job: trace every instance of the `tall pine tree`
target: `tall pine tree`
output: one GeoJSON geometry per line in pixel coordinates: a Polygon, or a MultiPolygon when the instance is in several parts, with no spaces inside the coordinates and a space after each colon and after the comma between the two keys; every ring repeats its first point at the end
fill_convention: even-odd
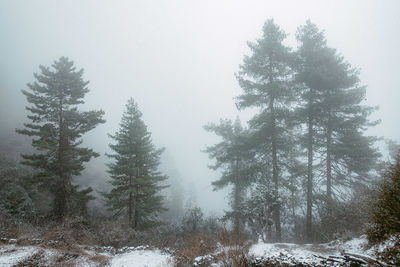
{"type": "Polygon", "coordinates": [[[144,228],[153,226],[159,223],[158,218],[159,213],[166,209],[163,206],[163,198],[160,194],[160,191],[167,186],[160,185],[167,177],[159,173],[158,168],[160,161],[160,156],[164,149],[156,149],[151,140],[151,135],[142,119],[142,115],[132,97],[126,105],[126,109],[122,117],[119,131],[110,136],[115,142],[115,144],[110,144],[110,148],[115,153],[107,155],[115,161],[109,164],[109,173],[112,179],[110,183],[113,187],[109,193],[103,193],[106,203],[110,210],[127,215],[130,224],[135,228],[144,228]]]}
{"type": "Polygon", "coordinates": [[[351,185],[353,175],[357,175],[359,181],[368,179],[368,174],[374,167],[380,154],[379,154],[374,146],[376,138],[364,135],[365,130],[370,126],[374,126],[377,122],[368,121],[368,117],[375,109],[364,104],[365,95],[366,91],[364,86],[359,86],[359,80],[357,71],[353,69],[339,56],[332,52],[330,59],[326,61],[327,66],[325,76],[326,78],[322,103],[322,109],[320,115],[322,118],[321,124],[324,129],[323,139],[324,151],[323,149],[326,168],[326,194],[329,202],[334,196],[333,188],[342,186],[351,185]]]}
{"type": "Polygon", "coordinates": [[[224,188],[229,185],[232,185],[231,200],[231,205],[232,211],[226,213],[225,218],[233,221],[234,230],[237,235],[244,229],[245,219],[243,207],[246,194],[246,190],[250,182],[252,176],[252,172],[248,164],[252,152],[248,147],[248,132],[242,127],[238,117],[233,124],[231,120],[221,120],[219,124],[209,124],[205,126],[206,130],[214,133],[222,138],[221,142],[213,146],[208,147],[205,152],[209,154],[209,158],[215,160],[215,164],[210,166],[211,169],[216,170],[218,169],[222,171],[221,176],[218,180],[213,182],[214,190],[224,188]]]}
{"type": "Polygon", "coordinates": [[[324,75],[323,71],[326,57],[330,52],[326,45],[326,41],[323,32],[319,31],[317,27],[308,20],[305,26],[299,27],[296,37],[300,44],[297,54],[296,67],[296,81],[300,86],[300,105],[297,110],[299,121],[306,124],[306,132],[304,136],[301,140],[303,145],[307,151],[307,168],[306,191],[306,237],[309,242],[313,241],[313,232],[312,228],[313,216],[313,210],[314,172],[315,151],[321,148],[321,142],[317,138],[317,133],[320,132],[319,118],[322,107],[322,97],[325,86],[324,75]]]}
{"type": "Polygon", "coordinates": [[[78,210],[84,212],[86,203],[90,198],[91,188],[79,191],[77,186],[72,183],[73,178],[79,175],[84,168],[83,163],[99,155],[91,149],[80,147],[83,134],[91,130],[101,123],[105,122],[102,118],[104,111],[79,111],[78,106],[84,103],[83,98],[90,91],[87,87],[88,81],[83,80],[83,69],[77,71],[72,61],[65,57],[62,57],[52,65],[52,69],[48,67],[40,66],[41,74],[33,74],[36,79],[34,83],[28,84],[29,90],[22,91],[31,105],[26,109],[32,114],[27,116],[32,122],[25,124],[25,129],[16,130],[19,133],[33,137],[32,145],[38,152],[30,155],[22,155],[23,159],[22,163],[35,169],[34,181],[50,191],[54,197],[53,206],[53,215],[57,218],[61,218],[78,210]]]}
{"type": "Polygon", "coordinates": [[[326,209],[327,221],[331,220],[333,201],[337,201],[342,189],[351,190],[352,183],[368,179],[368,173],[372,170],[379,155],[373,145],[377,138],[365,136],[364,132],[368,126],[373,126],[377,122],[370,122],[367,117],[375,109],[362,104],[365,97],[365,87],[359,85],[358,71],[354,69],[333,49],[328,47],[323,32],[318,30],[317,26],[308,21],[305,25],[299,28],[297,35],[300,45],[298,52],[297,77],[297,82],[302,84],[303,88],[300,94],[302,101],[298,114],[301,119],[308,126],[304,145],[308,152],[307,206],[307,235],[310,242],[312,233],[312,193],[317,190],[313,181],[314,173],[314,164],[323,173],[326,189],[325,193],[326,209]],[[320,158],[319,162],[315,162],[314,155],[320,158]]]}
{"type": "MultiPolygon", "coordinates": [[[[259,113],[250,122],[250,127],[257,132],[256,136],[259,143],[261,157],[266,154],[270,154],[272,161],[272,170],[266,170],[271,171],[272,180],[274,185],[273,190],[274,199],[278,202],[280,201],[279,190],[282,186],[282,178],[284,171],[284,158],[289,148],[290,144],[288,136],[290,127],[288,121],[293,92],[290,84],[292,77],[290,49],[283,44],[286,34],[275,24],[273,20],[269,20],[264,24],[263,31],[263,37],[254,43],[248,43],[253,55],[244,57],[244,63],[240,66],[240,70],[237,76],[240,85],[244,93],[237,98],[239,108],[255,107],[259,108],[259,113]]],[[[276,233],[275,240],[281,241],[281,230],[280,207],[279,203],[275,203],[273,213],[276,233]]]]}

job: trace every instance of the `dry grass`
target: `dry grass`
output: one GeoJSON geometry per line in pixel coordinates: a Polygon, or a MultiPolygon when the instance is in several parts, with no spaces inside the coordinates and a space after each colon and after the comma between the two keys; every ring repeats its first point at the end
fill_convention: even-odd
{"type": "Polygon", "coordinates": [[[16,238],[18,235],[18,225],[16,221],[11,218],[9,214],[8,214],[0,208],[0,238],[16,238]]]}
{"type": "Polygon", "coordinates": [[[130,241],[134,239],[135,232],[125,221],[121,220],[107,220],[98,223],[94,231],[96,232],[96,243],[101,246],[111,246],[117,248],[128,245],[130,241]]]}
{"type": "Polygon", "coordinates": [[[176,264],[179,266],[183,266],[187,264],[192,264],[196,257],[206,255],[214,252],[217,247],[217,243],[204,231],[201,230],[189,237],[185,244],[176,257],[176,264]]]}
{"type": "Polygon", "coordinates": [[[108,265],[109,263],[110,258],[104,255],[99,254],[95,254],[95,255],[89,258],[90,261],[95,262],[97,263],[99,267],[103,267],[108,265]]]}
{"type": "Polygon", "coordinates": [[[227,267],[242,267],[249,266],[248,246],[237,246],[235,247],[231,247],[227,248],[227,250],[219,254],[218,255],[218,260],[221,264],[222,266],[227,267]]]}
{"type": "Polygon", "coordinates": [[[236,267],[249,266],[249,259],[248,253],[250,244],[247,240],[249,239],[243,233],[239,235],[232,231],[230,231],[225,228],[223,228],[218,235],[218,240],[224,248],[217,256],[217,260],[224,266],[229,267],[236,267]]]}
{"type": "Polygon", "coordinates": [[[91,266],[103,267],[109,265],[109,257],[96,253],[93,254],[83,250],[81,251],[70,251],[66,250],[54,249],[47,251],[43,249],[40,249],[31,255],[14,265],[16,267],[23,267],[27,266],[31,267],[48,266],[62,267],[77,266],[81,266],[82,263],[87,263],[91,266]]]}
{"type": "MultiPolygon", "coordinates": [[[[57,251],[55,255],[51,257],[51,266],[70,266],[75,262],[83,259],[94,263],[99,266],[106,266],[109,261],[109,257],[96,253],[92,254],[85,250],[85,246],[93,247],[100,246],[110,246],[116,249],[126,246],[133,246],[146,245],[150,247],[156,247],[162,250],[168,248],[175,250],[175,265],[180,266],[191,266],[197,257],[202,256],[200,262],[201,266],[208,266],[216,261],[224,266],[246,266],[248,259],[248,238],[244,235],[237,235],[223,227],[212,231],[201,229],[193,233],[182,233],[179,227],[161,227],[147,231],[137,231],[131,228],[125,221],[115,220],[104,220],[88,223],[75,218],[70,218],[61,222],[35,226],[31,224],[16,224],[15,237],[17,237],[17,245],[38,246],[47,249],[53,249],[57,251]]],[[[22,262],[20,266],[42,266],[43,254],[36,253],[22,262]]]]}
{"type": "Polygon", "coordinates": [[[176,266],[190,266],[195,263],[195,259],[198,258],[196,264],[200,266],[208,266],[217,262],[223,266],[235,267],[248,266],[248,251],[250,244],[245,241],[246,239],[244,235],[239,236],[223,227],[216,235],[216,237],[201,230],[191,236],[185,241],[185,245],[181,248],[176,256],[176,266]]]}
{"type": "Polygon", "coordinates": [[[18,232],[17,245],[23,246],[27,246],[31,245],[38,246],[45,248],[57,249],[61,251],[68,251],[74,253],[82,253],[82,250],[79,246],[80,244],[93,245],[95,244],[93,234],[82,226],[76,223],[66,220],[60,224],[47,225],[43,227],[24,224],[19,225],[18,232]]]}
{"type": "Polygon", "coordinates": [[[35,267],[44,266],[45,262],[44,261],[44,254],[43,250],[39,250],[30,256],[19,262],[15,265],[12,267],[27,267],[25,266],[35,267]]]}
{"type": "Polygon", "coordinates": [[[243,233],[237,234],[233,231],[227,230],[224,226],[218,233],[217,235],[218,241],[221,245],[230,247],[233,246],[241,246],[245,245],[248,241],[249,239],[247,235],[243,233]]]}

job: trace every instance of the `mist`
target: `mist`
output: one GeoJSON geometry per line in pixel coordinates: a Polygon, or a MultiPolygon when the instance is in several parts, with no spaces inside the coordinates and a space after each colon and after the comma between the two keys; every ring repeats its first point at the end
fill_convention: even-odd
{"type": "Polygon", "coordinates": [[[288,41],[291,46],[296,46],[294,35],[298,26],[304,24],[308,18],[325,31],[329,45],[336,48],[352,65],[360,69],[361,83],[368,86],[366,98],[368,105],[381,107],[373,115],[373,119],[381,119],[381,123],[370,130],[370,134],[400,141],[400,129],[396,120],[400,110],[397,103],[400,98],[400,77],[398,73],[400,66],[400,38],[398,32],[400,5],[399,1],[359,1],[227,1],[1,1],[0,6],[0,122],[2,135],[11,135],[26,122],[26,100],[20,90],[26,89],[26,84],[33,81],[33,72],[39,72],[39,64],[49,66],[58,58],[65,56],[74,61],[77,68],[85,68],[84,78],[90,81],[89,89],[83,109],[104,109],[106,122],[84,136],[84,142],[102,155],[89,163],[92,180],[104,187],[108,178],[105,172],[108,158],[104,156],[109,150],[108,146],[111,141],[106,135],[116,133],[128,97],[133,97],[138,104],[156,146],[166,148],[168,158],[165,169],[175,170],[184,190],[185,200],[195,195],[196,203],[207,213],[222,214],[228,207],[227,190],[215,192],[211,184],[219,174],[207,167],[211,162],[202,150],[219,141],[218,137],[203,130],[203,126],[210,122],[216,122],[221,118],[235,119],[238,115],[244,123],[255,113],[250,110],[238,111],[234,100],[240,93],[240,88],[234,74],[238,72],[243,56],[249,53],[247,42],[254,40],[260,36],[263,23],[271,17],[289,34],[288,41]]]}

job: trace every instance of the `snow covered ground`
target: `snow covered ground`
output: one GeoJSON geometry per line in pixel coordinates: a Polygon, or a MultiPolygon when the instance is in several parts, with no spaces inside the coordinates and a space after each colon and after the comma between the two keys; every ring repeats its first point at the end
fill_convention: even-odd
{"type": "Polygon", "coordinates": [[[107,259],[107,256],[99,257],[101,254],[88,250],[79,253],[73,252],[63,252],[56,249],[48,248],[43,248],[36,246],[19,246],[11,243],[10,245],[0,246],[0,267],[9,267],[17,265],[20,266],[53,266],[57,265],[68,266],[79,266],[83,267],[100,266],[100,260],[107,259]]]}
{"type": "Polygon", "coordinates": [[[173,258],[169,255],[158,250],[136,250],[118,255],[117,255],[111,259],[110,264],[111,267],[131,267],[135,266],[160,267],[164,267],[173,266],[173,258]]]}
{"type": "MultiPolygon", "coordinates": [[[[355,238],[345,242],[336,240],[329,243],[319,244],[302,244],[302,245],[290,243],[260,243],[252,245],[249,250],[249,255],[259,260],[267,258],[270,259],[278,259],[281,261],[288,263],[296,263],[300,262],[304,264],[317,265],[317,264],[324,265],[327,258],[331,257],[333,259],[341,257],[344,253],[348,253],[366,256],[367,257],[374,258],[374,253],[373,249],[365,250],[366,240],[364,236],[359,238],[355,238]]],[[[331,264],[335,264],[333,260],[331,264]]]]}
{"type": "Polygon", "coordinates": [[[0,247],[0,265],[1,267],[6,266],[12,266],[23,260],[33,254],[36,250],[36,248],[32,247],[17,247],[14,245],[6,245],[8,246],[4,246],[0,247]]]}
{"type": "MultiPolygon", "coordinates": [[[[318,244],[305,244],[281,243],[259,243],[251,246],[249,250],[249,254],[257,257],[274,256],[278,256],[282,254],[289,254],[297,258],[304,258],[313,257],[314,254],[321,255],[339,255],[342,250],[353,253],[365,254],[366,252],[362,249],[366,239],[361,238],[357,238],[346,242],[341,242],[335,241],[330,243],[318,244]]],[[[367,251],[368,254],[370,251],[367,251]]]]}
{"type": "Polygon", "coordinates": [[[104,266],[104,262],[108,267],[165,267],[174,266],[173,261],[173,257],[156,249],[130,248],[125,248],[126,252],[114,255],[114,254],[107,252],[97,252],[94,250],[88,249],[84,249],[79,253],[71,253],[49,248],[43,248],[35,246],[19,246],[15,244],[10,244],[6,245],[0,246],[0,267],[10,267],[19,264],[22,266],[30,266],[34,265],[45,266],[58,266],[56,265],[68,266],[87,267],[104,266]]]}
{"type": "MultiPolygon", "coordinates": [[[[155,249],[147,247],[127,247],[116,251],[115,249],[109,248],[83,247],[79,252],[75,252],[37,246],[20,246],[14,243],[0,245],[0,267],[7,267],[23,263],[22,266],[31,266],[35,264],[43,266],[55,266],[55,263],[63,263],[63,266],[75,266],[84,267],[89,266],[132,267],[170,267],[174,266],[174,259],[171,254],[155,249]]],[[[361,237],[344,242],[340,241],[335,241],[324,244],[305,244],[301,245],[289,243],[278,243],[272,244],[260,243],[250,246],[249,251],[249,257],[260,262],[266,259],[292,264],[302,262],[300,263],[312,265],[325,266],[327,257],[334,259],[342,257],[343,252],[367,256],[373,258],[373,250],[364,250],[365,238],[361,237]]],[[[197,258],[207,258],[207,254],[202,256],[197,258]]],[[[219,266],[218,263],[213,263],[212,266],[219,266]]],[[[332,261],[333,267],[336,262],[332,261]]]]}

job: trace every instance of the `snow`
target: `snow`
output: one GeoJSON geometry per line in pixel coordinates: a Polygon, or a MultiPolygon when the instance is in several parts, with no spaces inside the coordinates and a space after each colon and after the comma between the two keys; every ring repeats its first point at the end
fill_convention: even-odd
{"type": "Polygon", "coordinates": [[[315,261],[315,256],[313,256],[316,252],[310,249],[308,245],[299,245],[287,243],[278,243],[274,244],[264,243],[260,243],[250,247],[249,251],[249,255],[258,258],[275,258],[273,257],[295,258],[295,259],[305,263],[310,263],[315,261]]]}
{"type": "MultiPolygon", "coordinates": [[[[364,246],[366,242],[365,236],[345,241],[338,241],[338,240],[323,244],[304,244],[282,243],[264,243],[260,242],[249,247],[249,256],[254,259],[259,260],[265,259],[269,260],[278,260],[282,263],[300,263],[312,265],[323,265],[323,259],[320,257],[339,256],[343,252],[374,257],[374,249],[364,250],[364,246]]],[[[117,250],[113,248],[101,247],[82,247],[82,253],[76,258],[70,260],[66,259],[64,263],[71,264],[75,266],[83,267],[98,266],[98,262],[94,261],[94,257],[103,256],[109,259],[109,267],[164,267],[174,266],[174,257],[165,250],[161,250],[145,246],[142,247],[125,247],[117,250]]],[[[50,265],[60,257],[65,256],[65,251],[60,251],[56,249],[46,248],[42,248],[38,246],[20,246],[11,243],[4,245],[0,245],[0,267],[9,267],[23,261],[30,256],[36,253],[41,253],[43,262],[50,265]]],[[[193,266],[200,265],[204,262],[212,262],[213,256],[234,249],[239,249],[241,248],[219,246],[215,252],[211,254],[200,256],[194,259],[193,266]]],[[[213,264],[210,266],[220,266],[219,262],[213,264]]]]}
{"type": "Polygon", "coordinates": [[[137,250],[130,252],[121,254],[116,256],[112,259],[110,263],[110,267],[162,267],[173,266],[173,258],[169,255],[162,252],[158,250],[137,250]]]}
{"type": "Polygon", "coordinates": [[[108,266],[112,267],[116,266],[121,267],[163,267],[174,266],[174,258],[168,253],[147,246],[133,247],[126,247],[116,250],[110,247],[81,247],[82,252],[75,257],[68,258],[68,251],[42,247],[38,246],[20,246],[11,240],[3,240],[3,242],[8,241],[8,244],[2,245],[0,243],[0,267],[10,267],[22,262],[34,254],[39,253],[40,255],[40,262],[47,266],[53,266],[54,262],[57,262],[60,257],[63,259],[63,263],[71,266],[86,267],[99,266],[99,262],[93,259],[99,256],[110,259],[108,266]]]}
{"type": "Polygon", "coordinates": [[[23,260],[33,254],[37,251],[37,248],[33,247],[18,247],[14,245],[9,245],[1,247],[0,248],[0,267],[5,267],[12,266],[23,260]]]}
{"type": "Polygon", "coordinates": [[[364,250],[364,246],[365,246],[367,242],[366,240],[366,236],[362,236],[358,238],[354,238],[339,245],[338,248],[347,252],[358,254],[372,254],[373,252],[373,250],[364,250]]]}
{"type": "Polygon", "coordinates": [[[251,246],[249,250],[249,255],[257,259],[264,258],[279,258],[287,260],[293,260],[310,264],[320,263],[321,259],[317,256],[327,257],[332,256],[340,256],[342,251],[343,252],[358,254],[370,256],[374,253],[372,249],[364,250],[364,246],[366,243],[365,235],[359,238],[355,238],[345,242],[339,241],[334,241],[330,243],[318,244],[308,244],[278,243],[262,243],[260,242],[251,246]]]}

